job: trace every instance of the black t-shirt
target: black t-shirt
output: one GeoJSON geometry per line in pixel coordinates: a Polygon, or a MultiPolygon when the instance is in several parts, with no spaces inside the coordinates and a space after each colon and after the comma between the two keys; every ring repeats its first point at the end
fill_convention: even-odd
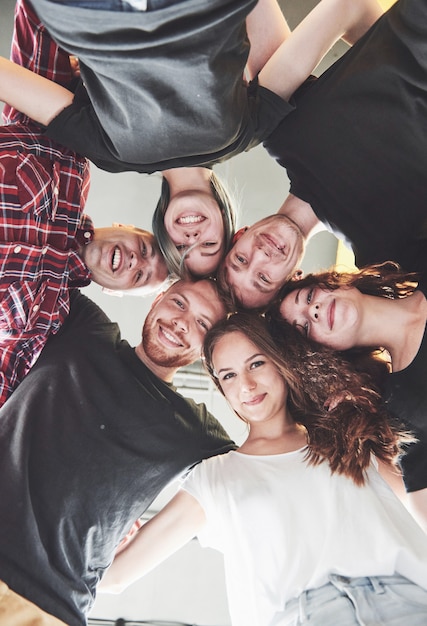
{"type": "Polygon", "coordinates": [[[353,244],[358,266],[391,259],[400,262],[405,269],[423,271],[427,268],[427,2],[423,0],[399,0],[353,47],[318,79],[310,79],[294,96],[292,101],[296,108],[281,123],[264,144],[268,151],[288,171],[292,193],[309,203],[320,220],[339,236],[343,236],[353,244]]]}
{"type": "MultiPolygon", "coordinates": [[[[427,487],[427,328],[418,352],[411,364],[403,370],[391,374],[387,377],[385,395],[387,408],[404,423],[409,430],[416,436],[419,441],[406,447],[407,453],[402,457],[401,462],[405,485],[408,491],[416,491],[427,487]]],[[[427,297],[427,283],[419,284],[422,291],[427,297]]]]}
{"type": "Polygon", "coordinates": [[[81,626],[93,602],[96,584],[113,557],[116,547],[133,523],[146,509],[166,484],[200,459],[228,451],[234,447],[221,426],[206,410],[204,406],[189,402],[149,371],[126,342],[120,339],[119,327],[110,321],[96,305],[79,292],[72,296],[71,314],[58,335],[50,339],[42,354],[28,375],[0,411],[0,576],[12,589],[71,626],[81,626]]]}
{"type": "Polygon", "coordinates": [[[273,93],[255,85],[248,89],[242,80],[249,50],[245,24],[246,17],[256,4],[256,0],[183,0],[158,10],[134,12],[117,12],[83,9],[44,0],[33,0],[34,7],[51,35],[63,48],[79,57],[83,81],[76,93],[73,104],[63,110],[47,127],[46,134],[60,143],[86,156],[103,169],[114,172],[129,170],[149,173],[173,167],[202,165],[209,166],[260,143],[272,131],[292,107],[273,93]],[[265,101],[268,105],[268,114],[264,117],[265,101]]]}

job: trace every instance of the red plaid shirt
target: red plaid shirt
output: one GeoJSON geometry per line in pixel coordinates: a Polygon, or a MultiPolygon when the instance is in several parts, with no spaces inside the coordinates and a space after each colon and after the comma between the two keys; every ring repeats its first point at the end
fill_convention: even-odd
{"type": "MultiPolygon", "coordinates": [[[[89,166],[87,161],[42,135],[38,127],[17,111],[6,106],[2,115],[7,126],[0,126],[0,403],[0,407],[33,365],[50,335],[57,332],[69,313],[69,289],[90,283],[90,273],[76,251],[79,244],[91,241],[93,234],[91,219],[82,214],[89,187],[89,166]]],[[[30,7],[18,0],[16,10],[12,60],[65,85],[70,81],[69,56],[57,47],[40,24],[30,7]]]]}

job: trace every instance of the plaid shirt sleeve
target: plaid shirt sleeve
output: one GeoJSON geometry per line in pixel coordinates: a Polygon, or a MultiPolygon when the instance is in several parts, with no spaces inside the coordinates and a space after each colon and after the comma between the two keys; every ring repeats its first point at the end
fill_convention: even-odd
{"type": "MultiPolygon", "coordinates": [[[[49,335],[57,333],[69,313],[69,289],[90,283],[90,273],[79,256],[76,241],[82,221],[87,232],[92,228],[90,220],[83,213],[89,186],[89,165],[87,161],[41,134],[39,128],[20,113],[9,107],[6,111],[7,126],[0,127],[0,407],[39,357],[49,335]]],[[[18,0],[12,52],[13,60],[59,82],[67,82],[70,77],[69,57],[52,42],[29,5],[22,0],[18,0]]]]}
{"type": "MultiPolygon", "coordinates": [[[[53,41],[31,6],[26,0],[16,0],[14,30],[11,49],[11,60],[18,64],[63,86],[68,87],[73,77],[68,53],[63,50],[53,41]]],[[[10,106],[6,104],[3,111],[3,121],[7,124],[15,122],[29,123],[29,118],[10,106]]]]}

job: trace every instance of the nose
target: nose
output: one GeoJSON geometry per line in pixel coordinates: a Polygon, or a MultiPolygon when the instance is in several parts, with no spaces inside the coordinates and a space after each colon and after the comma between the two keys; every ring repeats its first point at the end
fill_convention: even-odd
{"type": "Polygon", "coordinates": [[[196,243],[198,241],[200,234],[199,230],[191,230],[193,231],[188,231],[184,233],[185,238],[188,245],[192,245],[196,243]]]}
{"type": "Polygon", "coordinates": [[[252,258],[257,261],[263,263],[271,261],[273,256],[271,249],[267,246],[261,244],[257,244],[252,251],[253,256],[252,258]]]}
{"type": "Polygon", "coordinates": [[[308,307],[308,314],[311,320],[315,321],[319,321],[320,305],[319,303],[311,303],[308,307]]]}
{"type": "Polygon", "coordinates": [[[179,316],[181,317],[176,317],[172,320],[173,326],[174,326],[176,330],[178,330],[183,333],[188,333],[189,327],[188,321],[186,317],[184,316],[179,316]]]}
{"type": "Polygon", "coordinates": [[[130,270],[141,269],[146,266],[146,259],[140,255],[132,251],[129,256],[128,263],[128,269],[130,270]]]}
{"type": "Polygon", "coordinates": [[[247,373],[243,375],[242,386],[242,390],[245,394],[246,393],[253,391],[256,387],[256,382],[253,378],[249,373],[247,373]]]}

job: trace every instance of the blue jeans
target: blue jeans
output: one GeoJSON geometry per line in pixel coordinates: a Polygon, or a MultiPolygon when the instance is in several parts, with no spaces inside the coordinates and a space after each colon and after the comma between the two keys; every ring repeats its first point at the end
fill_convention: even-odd
{"type": "Polygon", "coordinates": [[[316,626],[427,626],[427,592],[407,579],[399,575],[379,577],[361,577],[352,579],[337,575],[330,575],[328,584],[316,589],[306,591],[288,603],[284,612],[277,621],[277,626],[298,626],[304,624],[316,626]]]}

